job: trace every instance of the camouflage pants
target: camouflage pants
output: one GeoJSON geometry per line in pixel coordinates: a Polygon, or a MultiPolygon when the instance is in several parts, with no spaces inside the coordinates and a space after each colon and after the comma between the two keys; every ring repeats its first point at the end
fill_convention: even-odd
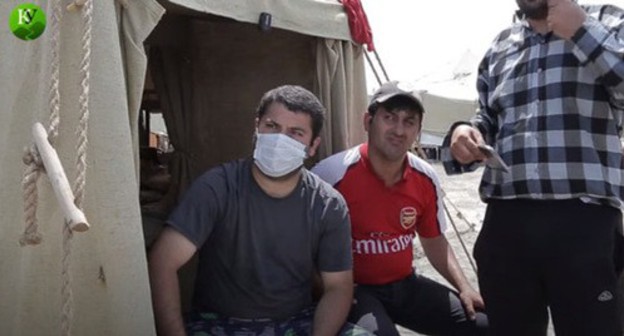
{"type": "MultiPolygon", "coordinates": [[[[186,324],[187,334],[190,336],[227,336],[231,335],[240,336],[304,336],[311,335],[313,319],[314,308],[309,308],[294,316],[285,320],[277,321],[269,319],[244,319],[224,317],[214,313],[194,313],[190,315],[186,324]]],[[[345,336],[367,336],[372,335],[364,329],[352,324],[346,323],[338,335],[345,336]]]]}

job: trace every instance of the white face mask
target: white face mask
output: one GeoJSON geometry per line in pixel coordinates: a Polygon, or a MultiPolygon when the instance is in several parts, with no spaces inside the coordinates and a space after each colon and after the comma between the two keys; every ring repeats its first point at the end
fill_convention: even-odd
{"type": "Polygon", "coordinates": [[[272,177],[281,177],[295,170],[303,165],[303,161],[307,157],[306,146],[298,141],[286,135],[279,133],[257,133],[255,149],[253,156],[257,167],[266,175],[272,177]]]}

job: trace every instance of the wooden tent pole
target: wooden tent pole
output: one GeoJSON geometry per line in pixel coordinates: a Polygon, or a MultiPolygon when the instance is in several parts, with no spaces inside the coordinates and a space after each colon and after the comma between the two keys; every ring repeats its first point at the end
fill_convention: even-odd
{"type": "Polygon", "coordinates": [[[70,229],[77,232],[83,232],[89,230],[89,225],[84,214],[74,203],[74,196],[63,168],[57,153],[47,140],[48,134],[41,123],[35,123],[32,130],[35,143],[41,158],[43,164],[62,211],[70,229]]]}

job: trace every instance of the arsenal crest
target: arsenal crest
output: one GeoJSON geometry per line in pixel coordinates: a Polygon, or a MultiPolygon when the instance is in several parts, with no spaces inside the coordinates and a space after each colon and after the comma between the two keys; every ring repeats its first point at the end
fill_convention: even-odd
{"type": "Polygon", "coordinates": [[[404,229],[408,229],[412,227],[416,222],[417,216],[417,212],[415,208],[413,207],[405,207],[401,209],[400,214],[400,221],[401,225],[404,229]]]}

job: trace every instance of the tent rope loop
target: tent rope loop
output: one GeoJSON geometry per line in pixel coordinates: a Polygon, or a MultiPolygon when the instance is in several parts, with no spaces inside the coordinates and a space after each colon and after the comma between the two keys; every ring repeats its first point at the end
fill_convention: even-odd
{"type": "Polygon", "coordinates": [[[50,111],[48,131],[48,140],[53,146],[58,136],[58,130],[60,122],[60,92],[59,88],[60,84],[60,45],[59,41],[60,30],[59,26],[63,13],[60,1],[55,1],[51,19],[51,42],[52,46],[51,49],[52,56],[50,85],[49,92],[49,103],[50,111]]]}
{"type": "Polygon", "coordinates": [[[36,147],[34,145],[30,147],[25,147],[24,150],[23,161],[25,165],[29,165],[33,164],[42,169],[43,169],[43,163],[40,155],[36,147]]]}
{"type": "Polygon", "coordinates": [[[87,150],[88,140],[87,136],[88,130],[89,108],[90,75],[91,57],[92,30],[93,10],[93,0],[86,0],[82,13],[85,29],[82,36],[82,48],[83,56],[80,64],[81,82],[81,92],[79,97],[80,111],[80,118],[77,132],[78,136],[77,151],[77,175],[74,186],[75,204],[81,209],[84,198],[84,188],[86,180],[87,156],[87,150]]]}
{"type": "Polygon", "coordinates": [[[34,245],[38,244],[42,241],[42,237],[38,230],[38,226],[36,213],[38,202],[37,181],[43,169],[41,158],[35,146],[34,145],[25,149],[23,160],[27,166],[24,172],[22,180],[24,210],[25,230],[19,240],[20,246],[29,245],[34,245]]]}
{"type": "MultiPolygon", "coordinates": [[[[76,170],[77,174],[73,184],[74,202],[78,209],[82,210],[85,194],[87,163],[88,128],[89,110],[90,72],[93,17],[93,0],[75,0],[81,2],[82,16],[84,28],[81,40],[82,54],[83,56],[80,64],[81,84],[81,92],[79,98],[80,117],[77,132],[78,139],[77,144],[76,170]]],[[[71,323],[73,319],[71,281],[70,275],[71,245],[73,234],[71,227],[67,222],[63,229],[62,286],[62,296],[63,300],[62,309],[62,327],[63,335],[70,335],[71,323]]]]}
{"type": "Polygon", "coordinates": [[[61,334],[66,336],[71,335],[71,327],[73,319],[73,298],[70,273],[69,273],[71,261],[71,250],[73,234],[67,222],[63,226],[63,236],[62,245],[63,249],[62,264],[62,280],[61,291],[62,303],[61,310],[62,314],[61,319],[61,334]]]}
{"type": "Polygon", "coordinates": [[[60,121],[60,61],[59,24],[63,13],[62,0],[51,1],[52,13],[50,22],[52,55],[49,103],[50,111],[48,130],[36,122],[33,128],[34,144],[25,150],[23,161],[27,165],[23,177],[25,231],[20,239],[20,244],[25,245],[39,244],[42,239],[38,229],[36,213],[38,201],[37,188],[37,181],[42,172],[47,173],[65,216],[63,231],[62,281],[61,292],[62,298],[61,335],[70,335],[73,318],[73,305],[70,272],[71,258],[71,242],[74,231],[86,231],[89,226],[81,209],[84,199],[84,192],[86,183],[89,105],[91,50],[93,11],[93,0],[76,0],[73,4],[75,9],[81,9],[84,28],[81,40],[82,58],[80,65],[81,77],[79,103],[80,116],[77,131],[76,177],[72,188],[69,187],[66,176],[56,152],[52,146],[57,138],[60,121]]]}
{"type": "Polygon", "coordinates": [[[74,0],[71,4],[67,6],[67,11],[72,12],[78,11],[80,9],[86,5],[87,0],[74,0]]]}
{"type": "MultiPolygon", "coordinates": [[[[42,236],[38,230],[38,222],[36,214],[38,203],[38,195],[37,182],[41,174],[44,170],[42,160],[37,148],[34,144],[24,150],[23,162],[28,166],[24,172],[22,180],[24,212],[25,229],[19,241],[21,246],[30,245],[36,245],[42,242],[42,236]]],[[[59,71],[60,67],[59,56],[60,45],[59,42],[59,36],[60,32],[59,25],[62,15],[61,1],[57,1],[52,2],[53,8],[50,19],[51,43],[51,75],[49,91],[49,104],[50,110],[48,132],[48,141],[53,145],[58,135],[58,130],[60,122],[60,112],[59,71]]]]}

